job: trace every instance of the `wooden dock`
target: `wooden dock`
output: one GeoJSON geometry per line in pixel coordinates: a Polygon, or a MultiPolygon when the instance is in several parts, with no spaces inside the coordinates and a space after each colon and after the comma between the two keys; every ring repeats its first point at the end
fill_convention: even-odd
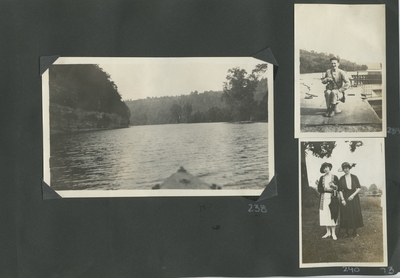
{"type": "Polygon", "coordinates": [[[346,100],[344,104],[340,102],[339,107],[343,112],[332,117],[325,117],[324,115],[326,111],[326,106],[324,94],[325,86],[318,80],[308,80],[303,82],[304,86],[308,87],[309,91],[303,90],[300,95],[301,98],[300,103],[300,123],[303,125],[313,126],[322,125],[352,125],[375,124],[379,124],[382,122],[363,94],[364,92],[362,87],[352,87],[346,90],[346,100]],[[314,98],[309,96],[314,95],[314,98]]]}

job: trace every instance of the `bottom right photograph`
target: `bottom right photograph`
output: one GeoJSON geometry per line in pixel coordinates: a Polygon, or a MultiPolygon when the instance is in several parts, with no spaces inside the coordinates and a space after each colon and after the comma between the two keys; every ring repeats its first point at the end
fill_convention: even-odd
{"type": "Polygon", "coordinates": [[[385,175],[384,138],[354,138],[350,139],[336,138],[323,139],[325,140],[305,139],[299,140],[299,217],[300,267],[369,266],[387,266],[386,196],[385,175]]]}

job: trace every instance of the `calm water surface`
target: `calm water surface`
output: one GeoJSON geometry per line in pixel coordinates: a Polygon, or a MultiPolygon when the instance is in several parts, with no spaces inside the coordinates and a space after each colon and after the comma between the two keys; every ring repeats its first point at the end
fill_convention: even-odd
{"type": "Polygon", "coordinates": [[[198,124],[187,124],[134,126],[124,129],[99,131],[51,136],[51,185],[55,190],[102,189],[149,189],[157,183],[161,183],[182,166],[190,173],[210,184],[214,183],[222,186],[226,189],[256,189],[265,187],[268,182],[268,123],[241,124],[221,123],[202,123],[198,124]]]}

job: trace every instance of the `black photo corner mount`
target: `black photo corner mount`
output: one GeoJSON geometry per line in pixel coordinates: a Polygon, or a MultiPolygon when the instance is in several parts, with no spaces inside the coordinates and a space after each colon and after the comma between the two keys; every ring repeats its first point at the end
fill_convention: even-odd
{"type": "MultiPolygon", "coordinates": [[[[261,194],[260,196],[254,196],[246,197],[249,199],[257,202],[265,200],[273,197],[278,195],[277,190],[277,174],[275,174],[261,194]]],[[[274,75],[274,79],[275,79],[279,66],[274,56],[270,47],[268,47],[251,56],[252,57],[271,64],[273,65],[274,75]]]]}
{"type": "Polygon", "coordinates": [[[393,3],[389,1],[378,0],[379,3],[382,4],[383,4],[397,16],[399,15],[398,12],[398,11],[393,3]]]}
{"type": "Polygon", "coordinates": [[[50,187],[47,183],[42,180],[42,196],[43,200],[56,199],[62,199],[62,197],[58,194],[51,188],[50,187]]]}
{"type": "Polygon", "coordinates": [[[278,195],[277,184],[277,174],[274,175],[274,176],[261,194],[258,198],[257,201],[258,202],[274,197],[278,195]]]}
{"type": "Polygon", "coordinates": [[[275,79],[279,66],[274,56],[270,47],[267,48],[253,55],[252,56],[252,57],[269,63],[273,65],[274,73],[274,79],[275,79]]]}
{"type": "Polygon", "coordinates": [[[60,58],[60,55],[54,55],[52,56],[41,56],[40,59],[40,76],[42,76],[45,71],[59,58],[60,58]]]}
{"type": "MultiPolygon", "coordinates": [[[[54,55],[52,56],[41,56],[40,59],[40,66],[39,64],[40,72],[40,76],[42,76],[45,71],[61,56],[59,55],[54,55]]],[[[42,180],[42,196],[43,200],[54,199],[62,199],[62,197],[58,194],[52,189],[51,189],[49,185],[42,180]]]]}

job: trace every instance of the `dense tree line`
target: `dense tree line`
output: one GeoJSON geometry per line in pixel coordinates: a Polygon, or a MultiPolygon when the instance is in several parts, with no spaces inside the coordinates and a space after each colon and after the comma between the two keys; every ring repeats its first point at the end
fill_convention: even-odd
{"type": "Polygon", "coordinates": [[[131,116],[130,121],[132,125],[162,124],[177,123],[191,123],[208,122],[229,121],[228,112],[228,106],[222,100],[222,91],[208,91],[201,93],[195,91],[187,95],[158,97],[135,100],[130,100],[126,101],[127,106],[131,109],[131,116]]]}
{"type": "Polygon", "coordinates": [[[128,120],[130,116],[130,110],[122,100],[115,83],[111,80],[109,75],[101,69],[98,65],[90,64],[78,64],[76,65],[54,65],[50,67],[49,76],[50,98],[50,102],[56,104],[86,111],[103,112],[105,113],[116,114],[128,120]]]}
{"type": "Polygon", "coordinates": [[[192,92],[188,95],[159,97],[136,100],[131,100],[125,101],[131,112],[130,121],[132,125],[162,124],[175,123],[223,122],[236,121],[268,121],[268,84],[267,79],[261,76],[267,69],[266,64],[259,64],[249,75],[245,70],[238,68],[229,69],[227,77],[227,81],[222,84],[222,91],[207,91],[200,93],[196,91],[192,92]]]}
{"type": "Polygon", "coordinates": [[[300,73],[315,73],[324,72],[330,68],[330,63],[329,58],[336,57],[340,59],[340,68],[346,71],[364,71],[369,68],[365,65],[360,65],[350,61],[342,59],[340,57],[333,54],[323,53],[313,52],[315,51],[300,50],[300,73]]]}

